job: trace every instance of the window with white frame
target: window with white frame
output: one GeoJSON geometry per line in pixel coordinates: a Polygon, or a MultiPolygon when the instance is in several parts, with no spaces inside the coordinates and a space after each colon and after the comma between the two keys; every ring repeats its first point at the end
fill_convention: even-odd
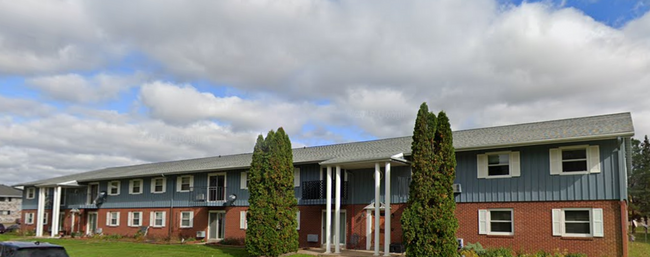
{"type": "Polygon", "coordinates": [[[109,226],[119,226],[120,220],[120,212],[107,212],[107,220],[106,225],[109,226]]]}
{"type": "Polygon", "coordinates": [[[47,213],[44,213],[43,220],[43,224],[46,225],[48,224],[49,213],[45,212],[47,213]]]}
{"type": "Polygon", "coordinates": [[[601,169],[600,160],[600,153],[598,145],[584,145],[580,146],[572,146],[549,149],[550,170],[552,175],[569,175],[595,173],[599,173],[601,169]]]}
{"type": "Polygon", "coordinates": [[[25,223],[28,224],[34,224],[34,213],[26,213],[25,216],[25,223]]]}
{"type": "Polygon", "coordinates": [[[604,235],[603,212],[601,208],[567,208],[563,209],[552,209],[553,234],[554,236],[575,237],[603,237],[604,235]]]}
{"type": "Polygon", "coordinates": [[[247,211],[240,211],[240,229],[242,229],[246,230],[247,228],[247,211]]]}
{"type": "Polygon", "coordinates": [[[509,151],[505,152],[497,152],[481,154],[477,154],[477,168],[478,178],[500,178],[519,177],[521,172],[520,169],[520,153],[517,151],[509,151]]]}
{"type": "Polygon", "coordinates": [[[193,226],[193,217],[194,213],[190,211],[182,211],[180,217],[180,227],[183,228],[192,228],[193,226]]]}
{"type": "Polygon", "coordinates": [[[514,220],[513,209],[480,209],[479,212],[479,234],[496,235],[514,235],[514,220]]]}
{"type": "Polygon", "coordinates": [[[300,187],[300,168],[296,167],[294,169],[294,187],[300,187]]]}
{"type": "Polygon", "coordinates": [[[110,181],[108,184],[108,195],[119,195],[120,193],[120,185],[121,185],[120,181],[110,181]]]}
{"type": "Polygon", "coordinates": [[[186,175],[182,176],[179,176],[177,179],[177,191],[180,192],[189,192],[192,190],[193,186],[193,176],[191,175],[186,175]]]}
{"type": "Polygon", "coordinates": [[[247,172],[241,172],[240,175],[240,189],[248,189],[248,179],[247,172]]]}
{"type": "Polygon", "coordinates": [[[142,226],[142,212],[129,212],[128,226],[133,227],[138,227],[142,226]]]}
{"type": "Polygon", "coordinates": [[[164,193],[166,190],[166,178],[162,177],[158,178],[152,178],[151,183],[151,193],[164,193]]]}
{"type": "Polygon", "coordinates": [[[35,190],[36,192],[35,188],[31,187],[27,189],[26,196],[27,199],[34,199],[35,197],[35,190]]]}
{"type": "Polygon", "coordinates": [[[129,194],[141,194],[143,190],[142,191],[143,180],[141,179],[133,179],[135,180],[130,180],[129,185],[129,194]]]}
{"type": "Polygon", "coordinates": [[[166,212],[162,211],[153,211],[155,212],[151,212],[150,221],[150,226],[155,227],[164,227],[165,225],[165,220],[166,212]]]}

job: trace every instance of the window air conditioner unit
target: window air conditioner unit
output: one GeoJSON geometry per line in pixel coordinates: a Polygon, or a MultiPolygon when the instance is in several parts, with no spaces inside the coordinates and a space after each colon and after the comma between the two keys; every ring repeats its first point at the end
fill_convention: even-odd
{"type": "Polygon", "coordinates": [[[459,184],[453,184],[453,193],[460,193],[462,192],[461,185],[459,184]]]}
{"type": "Polygon", "coordinates": [[[197,231],[196,234],[196,238],[205,238],[206,236],[206,232],[204,231],[197,231]]]}
{"type": "Polygon", "coordinates": [[[196,201],[205,201],[205,194],[197,194],[195,198],[196,201]]]}

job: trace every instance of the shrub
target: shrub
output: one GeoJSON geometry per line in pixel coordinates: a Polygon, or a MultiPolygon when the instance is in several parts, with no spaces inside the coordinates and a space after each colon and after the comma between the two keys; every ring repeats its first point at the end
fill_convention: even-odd
{"type": "Polygon", "coordinates": [[[484,254],[485,252],[485,250],[482,245],[478,242],[474,243],[476,244],[468,243],[461,249],[464,250],[465,250],[473,252],[479,255],[484,254]]]}
{"type": "Polygon", "coordinates": [[[224,238],[220,243],[220,244],[225,245],[235,245],[239,246],[244,245],[244,238],[224,238]]]}
{"type": "Polygon", "coordinates": [[[482,257],[513,257],[512,250],[508,248],[492,248],[494,249],[489,249],[484,252],[486,253],[479,255],[482,257]]]}

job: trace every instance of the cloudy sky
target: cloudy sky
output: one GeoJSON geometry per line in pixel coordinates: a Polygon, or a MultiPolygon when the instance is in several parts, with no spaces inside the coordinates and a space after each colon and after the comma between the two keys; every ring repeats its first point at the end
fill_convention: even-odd
{"type": "Polygon", "coordinates": [[[650,17],[650,1],[615,0],[537,1],[480,0],[472,1],[338,1],[326,0],[152,1],[0,0],[0,183],[11,184],[113,166],[250,152],[256,136],[283,125],[296,147],[410,135],[418,105],[426,100],[432,110],[446,110],[455,130],[507,124],[632,111],[637,137],[650,134],[650,17]]]}

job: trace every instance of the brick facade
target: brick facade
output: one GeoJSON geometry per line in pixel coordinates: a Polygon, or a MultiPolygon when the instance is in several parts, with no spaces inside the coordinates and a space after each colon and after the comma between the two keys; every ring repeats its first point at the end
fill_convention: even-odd
{"type": "MultiPolygon", "coordinates": [[[[585,253],[591,256],[627,256],[626,233],[625,223],[627,210],[625,202],[611,201],[574,201],[570,202],[517,202],[495,203],[457,203],[456,216],[459,221],[458,238],[463,238],[466,244],[479,242],[485,247],[508,247],[520,252],[535,252],[539,250],[552,251],[566,249],[570,252],[585,253]],[[552,223],[551,210],[560,208],[603,208],[604,238],[577,238],[557,237],[552,235],[552,223]],[[504,208],[513,209],[514,236],[478,235],[478,209],[504,208]]],[[[245,230],[240,228],[240,211],[246,211],[248,207],[220,207],[216,208],[196,207],[194,208],[173,208],[173,215],[169,215],[169,208],[135,209],[103,209],[82,211],[80,219],[75,219],[79,225],[75,225],[81,231],[86,231],[87,213],[95,210],[98,214],[98,227],[102,228],[104,234],[118,234],[128,236],[134,235],[140,228],[127,226],[128,211],[143,211],[142,226],[149,226],[151,211],[165,211],[167,219],[163,228],[150,228],[149,233],[150,237],[167,238],[171,230],[172,238],[188,238],[195,237],[198,230],[208,232],[208,216],[211,211],[225,211],[225,239],[245,239],[245,230]],[[193,228],[180,228],[180,216],[182,211],[194,211],[193,228]],[[120,211],[120,225],[116,227],[106,225],[107,212],[120,211]]],[[[299,239],[300,247],[320,247],[323,240],[322,230],[324,205],[298,206],[301,213],[299,239]],[[308,242],[307,238],[309,234],[318,235],[318,242],[308,242]]],[[[345,205],[341,207],[346,213],[346,232],[347,236],[346,249],[366,249],[366,205],[345,205]]],[[[396,204],[392,206],[391,225],[391,243],[402,243],[401,215],[405,208],[406,204],[396,204]]],[[[383,214],[380,218],[380,250],[383,251],[385,222],[387,216],[383,214]]],[[[64,231],[70,231],[71,213],[66,210],[63,227],[64,231]]],[[[48,211],[50,219],[44,231],[48,231],[51,221],[51,211],[48,211]]],[[[374,229],[371,235],[371,249],[373,249],[374,229]]],[[[25,229],[35,229],[35,225],[25,225],[25,229]]],[[[35,210],[28,210],[24,213],[35,212],[35,210]]]]}
{"type": "Polygon", "coordinates": [[[6,224],[13,224],[17,219],[21,218],[22,201],[22,197],[0,197],[0,223],[6,224]],[[9,212],[8,214],[5,212],[9,212]]]}

